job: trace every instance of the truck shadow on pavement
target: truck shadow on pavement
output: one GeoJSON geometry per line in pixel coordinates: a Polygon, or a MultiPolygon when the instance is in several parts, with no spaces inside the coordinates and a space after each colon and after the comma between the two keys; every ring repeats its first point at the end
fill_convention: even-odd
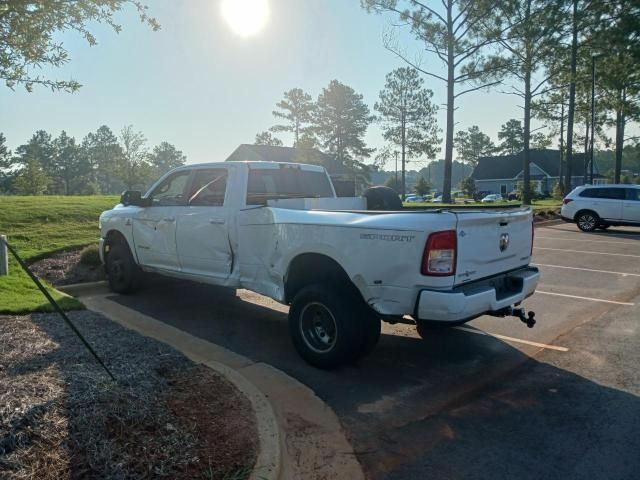
{"type": "MultiPolygon", "coordinates": [[[[372,354],[352,366],[333,371],[322,371],[308,366],[298,357],[289,340],[286,313],[271,306],[244,300],[229,290],[187,282],[159,279],[135,296],[108,296],[110,300],[236,352],[258,362],[268,363],[306,384],[335,410],[369,478],[631,478],[640,471],[640,434],[640,399],[634,394],[600,385],[572,372],[532,358],[502,341],[490,336],[470,334],[454,330],[421,340],[409,326],[384,327],[379,345],[372,354]]],[[[638,385],[630,385],[629,390],[639,392],[638,385]]]]}

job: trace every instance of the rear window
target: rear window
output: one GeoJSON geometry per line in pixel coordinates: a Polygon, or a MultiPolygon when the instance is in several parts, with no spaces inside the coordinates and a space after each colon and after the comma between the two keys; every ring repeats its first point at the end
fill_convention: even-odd
{"type": "Polygon", "coordinates": [[[616,199],[620,200],[624,199],[625,195],[625,189],[621,188],[589,188],[582,191],[579,195],[581,197],[591,198],[612,199],[616,199]]]}
{"type": "Polygon", "coordinates": [[[329,179],[325,172],[303,170],[297,167],[285,167],[277,169],[249,169],[247,200],[247,205],[266,205],[267,201],[271,199],[323,197],[333,197],[333,193],[329,179]]]}

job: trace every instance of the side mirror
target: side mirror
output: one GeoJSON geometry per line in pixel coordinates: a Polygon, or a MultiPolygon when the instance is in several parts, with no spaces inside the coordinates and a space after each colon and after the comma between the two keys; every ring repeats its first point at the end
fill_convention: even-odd
{"type": "Polygon", "coordinates": [[[123,192],[120,199],[120,203],[126,206],[130,205],[135,206],[145,207],[151,205],[150,199],[144,198],[142,197],[142,193],[139,191],[130,190],[123,192]]]}

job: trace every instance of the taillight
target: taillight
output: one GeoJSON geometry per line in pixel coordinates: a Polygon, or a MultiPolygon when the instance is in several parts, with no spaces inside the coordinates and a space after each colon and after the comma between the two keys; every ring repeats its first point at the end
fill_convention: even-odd
{"type": "Polygon", "coordinates": [[[435,276],[449,276],[455,274],[456,264],[457,234],[455,230],[438,232],[433,233],[428,237],[423,256],[421,271],[422,275],[435,276]]]}
{"type": "Polygon", "coordinates": [[[564,198],[563,200],[563,204],[565,205],[571,202],[572,201],[574,200],[570,198],[564,198]]]}

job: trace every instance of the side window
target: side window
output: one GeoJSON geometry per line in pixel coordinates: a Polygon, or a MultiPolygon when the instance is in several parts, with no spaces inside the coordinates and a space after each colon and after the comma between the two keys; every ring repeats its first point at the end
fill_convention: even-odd
{"type": "Polygon", "coordinates": [[[184,170],[175,173],[167,178],[161,183],[151,192],[152,202],[152,206],[177,206],[186,204],[185,190],[189,179],[190,171],[188,170],[184,170]]]}
{"type": "Polygon", "coordinates": [[[640,201],[640,189],[636,188],[627,188],[626,191],[626,200],[639,201],[640,201]]]}
{"type": "Polygon", "coordinates": [[[620,188],[588,188],[580,193],[580,197],[592,198],[607,199],[616,199],[620,200],[624,199],[625,195],[624,189],[620,188]]]}
{"type": "Polygon", "coordinates": [[[614,199],[621,200],[625,198],[625,189],[621,188],[603,188],[603,194],[602,198],[609,199],[614,199]]]}
{"type": "Polygon", "coordinates": [[[225,197],[227,178],[228,174],[226,169],[199,169],[195,171],[195,177],[190,192],[188,200],[189,205],[198,206],[223,206],[225,197]]]}
{"type": "Polygon", "coordinates": [[[591,198],[600,198],[600,190],[602,189],[594,188],[590,188],[583,190],[579,195],[580,197],[591,198]]]}

